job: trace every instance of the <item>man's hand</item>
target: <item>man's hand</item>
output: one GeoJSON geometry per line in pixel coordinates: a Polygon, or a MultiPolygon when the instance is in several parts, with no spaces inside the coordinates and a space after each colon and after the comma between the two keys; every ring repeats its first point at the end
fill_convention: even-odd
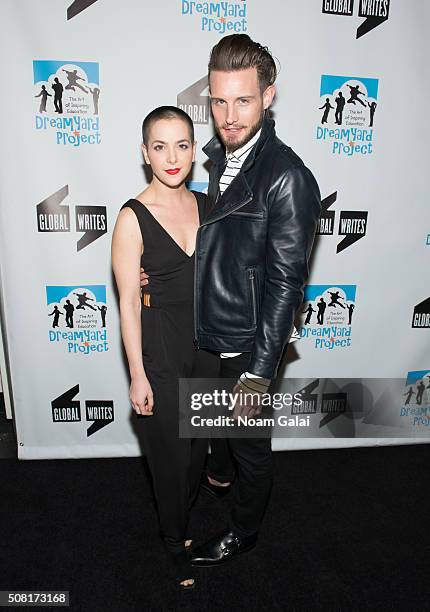
{"type": "Polygon", "coordinates": [[[255,375],[250,372],[244,372],[239,378],[232,392],[239,395],[233,410],[233,418],[237,418],[239,415],[251,417],[251,418],[262,413],[262,395],[267,392],[271,382],[270,379],[263,378],[255,375]]]}
{"type": "Polygon", "coordinates": [[[261,396],[258,392],[251,390],[242,384],[240,380],[239,380],[233,389],[232,393],[238,395],[237,400],[234,405],[232,416],[236,419],[240,416],[252,418],[260,414],[262,410],[261,401],[261,396]]]}
{"type": "Polygon", "coordinates": [[[149,282],[149,276],[144,272],[144,268],[141,267],[140,270],[140,286],[142,287],[148,284],[149,282]]]}

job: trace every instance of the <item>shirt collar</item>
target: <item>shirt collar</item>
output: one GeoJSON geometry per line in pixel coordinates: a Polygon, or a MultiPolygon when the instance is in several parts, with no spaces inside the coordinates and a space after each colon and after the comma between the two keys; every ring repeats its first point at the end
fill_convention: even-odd
{"type": "Polygon", "coordinates": [[[244,144],[241,148],[237,149],[233,152],[226,151],[226,159],[229,160],[233,159],[242,163],[244,162],[247,156],[260,137],[261,131],[261,127],[260,130],[255,134],[251,140],[244,144]]]}

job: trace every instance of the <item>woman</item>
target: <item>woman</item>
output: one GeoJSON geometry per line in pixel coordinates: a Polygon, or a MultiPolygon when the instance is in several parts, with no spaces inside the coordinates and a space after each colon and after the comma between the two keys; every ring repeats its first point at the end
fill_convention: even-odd
{"type": "Polygon", "coordinates": [[[185,184],[195,157],[196,146],[192,121],[186,113],[176,107],[164,106],[154,110],[145,119],[142,127],[143,143],[142,148],[146,164],[151,166],[153,177],[149,186],[140,194],[123,205],[118,215],[112,239],[112,264],[119,292],[121,329],[131,377],[130,398],[134,411],[145,418],[139,420],[144,449],[152,475],[159,516],[161,532],[173,566],[176,580],[182,590],[194,588],[194,580],[185,541],[189,509],[197,494],[201,473],[207,450],[207,440],[178,438],[178,378],[216,376],[217,359],[212,355],[194,348],[193,302],[194,254],[197,229],[205,214],[206,195],[188,191],[185,184]],[[151,277],[151,283],[140,292],[140,268],[141,264],[151,277]]]}

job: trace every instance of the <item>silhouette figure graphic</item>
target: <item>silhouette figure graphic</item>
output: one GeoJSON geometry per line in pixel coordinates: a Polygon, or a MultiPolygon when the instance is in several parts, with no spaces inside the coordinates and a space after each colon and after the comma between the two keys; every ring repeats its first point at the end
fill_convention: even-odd
{"type": "Polygon", "coordinates": [[[344,299],[339,296],[339,291],[335,292],[328,292],[331,297],[331,300],[329,304],[327,305],[330,307],[334,307],[337,305],[344,309],[345,309],[345,305],[340,303],[339,300],[340,299],[344,299]]]}
{"type": "Polygon", "coordinates": [[[408,391],[404,395],[406,396],[405,405],[405,406],[409,404],[412,396],[413,395],[416,393],[412,390],[412,387],[410,387],[408,391]]]}
{"type": "Polygon", "coordinates": [[[342,116],[344,107],[346,103],[346,100],[341,91],[339,91],[338,95],[335,99],[336,106],[335,117],[335,123],[339,125],[342,125],[342,116]]]}
{"type": "Polygon", "coordinates": [[[88,92],[82,85],[78,83],[78,80],[86,81],[83,77],[78,76],[77,71],[76,69],[72,71],[68,71],[64,69],[63,68],[63,72],[65,72],[67,76],[68,82],[68,83],[65,88],[67,90],[71,90],[75,91],[75,87],[76,87],[86,93],[88,93],[88,92]]]}
{"type": "Polygon", "coordinates": [[[102,322],[102,327],[106,327],[106,313],[107,309],[106,305],[101,306],[103,307],[97,307],[101,314],[102,322]]]}
{"type": "Polygon", "coordinates": [[[425,389],[425,386],[422,380],[421,380],[419,384],[417,385],[416,404],[421,406],[423,394],[425,389]]]}
{"type": "Polygon", "coordinates": [[[321,120],[321,124],[327,123],[328,118],[330,110],[335,108],[330,104],[329,98],[326,98],[326,100],[325,104],[321,107],[319,107],[319,110],[325,109],[321,120]]]}
{"type": "Polygon", "coordinates": [[[65,321],[67,327],[72,328],[74,327],[73,316],[73,315],[75,308],[73,304],[71,303],[69,299],[68,300],[67,298],[66,303],[63,307],[66,312],[66,317],[65,321]]]}
{"type": "Polygon", "coordinates": [[[366,106],[365,102],[358,97],[360,95],[365,95],[364,92],[359,89],[359,85],[354,86],[348,85],[346,86],[349,87],[350,91],[350,97],[347,102],[355,105],[356,101],[360,103],[361,105],[365,107],[366,106]]]}
{"type": "Polygon", "coordinates": [[[369,103],[368,101],[368,105],[370,109],[370,120],[369,127],[373,127],[373,120],[377,104],[376,105],[376,102],[369,103]]]}
{"type": "Polygon", "coordinates": [[[86,292],[81,293],[83,294],[74,293],[72,294],[77,296],[78,298],[78,304],[75,309],[84,309],[87,307],[95,311],[98,309],[87,302],[90,301],[96,301],[92,298],[88,297],[86,292]]]}
{"type": "Polygon", "coordinates": [[[317,319],[317,323],[323,326],[324,322],[324,315],[327,305],[327,304],[323,298],[324,297],[321,297],[317,304],[318,312],[317,319]]]}
{"type": "Polygon", "coordinates": [[[64,314],[59,310],[57,306],[54,306],[54,308],[53,312],[48,314],[48,316],[54,316],[53,321],[52,327],[55,328],[55,327],[59,327],[59,317],[64,314]]]}
{"type": "Polygon", "coordinates": [[[97,86],[93,89],[92,90],[89,86],[88,88],[93,97],[94,113],[96,115],[98,115],[98,102],[100,94],[100,90],[97,86]]]}
{"type": "Polygon", "coordinates": [[[55,112],[62,114],[63,112],[62,104],[63,86],[57,77],[54,78],[54,82],[52,85],[52,89],[54,90],[55,96],[54,98],[55,112]]]}
{"type": "Polygon", "coordinates": [[[39,108],[39,112],[41,113],[46,112],[46,109],[47,97],[53,97],[47,91],[45,85],[43,85],[42,84],[40,93],[34,97],[41,97],[40,105],[39,108]]]}
{"type": "Polygon", "coordinates": [[[306,325],[310,323],[311,322],[312,312],[316,312],[317,311],[313,309],[311,304],[309,302],[308,308],[303,311],[303,313],[307,313],[306,320],[305,318],[304,324],[306,325]]]}
{"type": "Polygon", "coordinates": [[[347,305],[347,307],[349,315],[348,323],[349,325],[351,324],[352,316],[353,312],[355,308],[355,304],[352,303],[352,304],[347,305]]]}

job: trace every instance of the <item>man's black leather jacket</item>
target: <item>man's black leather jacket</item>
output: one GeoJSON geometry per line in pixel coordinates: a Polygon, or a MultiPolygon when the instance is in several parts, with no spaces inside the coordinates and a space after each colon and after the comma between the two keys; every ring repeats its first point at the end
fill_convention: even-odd
{"type": "MultiPolygon", "coordinates": [[[[291,149],[276,137],[273,120],[266,116],[263,122],[260,138],[246,159],[239,173],[206,216],[197,233],[195,264],[195,342],[199,347],[222,352],[251,352],[251,360],[247,370],[258,376],[271,379],[275,376],[285,346],[292,332],[295,314],[303,300],[303,289],[308,277],[308,262],[321,209],[319,188],[311,172],[291,149]]],[[[225,150],[216,135],[203,149],[212,162],[209,179],[209,201],[215,203],[220,179],[225,162],[225,150]]]]}

